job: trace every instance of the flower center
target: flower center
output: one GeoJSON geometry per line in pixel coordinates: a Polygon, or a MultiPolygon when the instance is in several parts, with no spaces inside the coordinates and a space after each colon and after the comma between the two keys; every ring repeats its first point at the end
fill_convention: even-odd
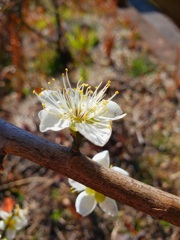
{"type": "Polygon", "coordinates": [[[13,216],[9,216],[8,218],[4,220],[5,223],[7,227],[12,229],[15,230],[15,228],[16,220],[11,217],[13,216]]]}
{"type": "Polygon", "coordinates": [[[97,192],[94,190],[90,188],[86,187],[86,190],[85,190],[88,195],[93,195],[95,199],[98,203],[103,202],[105,200],[105,196],[102,194],[98,192],[97,192]]]}

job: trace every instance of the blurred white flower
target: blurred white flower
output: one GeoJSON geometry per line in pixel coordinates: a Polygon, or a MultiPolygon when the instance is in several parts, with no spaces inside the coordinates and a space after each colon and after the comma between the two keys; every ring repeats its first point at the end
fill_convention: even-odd
{"type": "Polygon", "coordinates": [[[42,92],[38,94],[34,91],[33,91],[38,97],[41,102],[44,109],[39,112],[40,124],[40,131],[44,132],[48,130],[58,131],[69,127],[72,132],[79,132],[83,136],[96,145],[101,146],[105,145],[109,139],[112,133],[112,129],[111,125],[113,120],[117,120],[122,118],[127,114],[121,114],[123,113],[119,105],[112,101],[113,97],[118,94],[117,90],[114,95],[110,98],[106,100],[104,99],[106,90],[110,87],[110,80],[100,91],[101,83],[96,87],[94,91],[91,90],[91,86],[87,84],[78,82],[76,88],[72,88],[68,78],[67,69],[66,70],[66,76],[63,75],[63,82],[64,88],[60,90],[57,86],[53,90],[50,88],[51,82],[48,81],[49,89],[43,90],[42,88],[42,92]]]}
{"type": "Polygon", "coordinates": [[[9,239],[7,240],[15,239],[16,236],[16,232],[20,230],[26,226],[28,222],[27,221],[26,214],[27,216],[27,209],[20,209],[18,205],[17,204],[13,212],[8,213],[2,210],[0,210],[0,218],[3,220],[0,220],[0,229],[1,231],[5,231],[5,238],[9,239]]]}
{"type": "MultiPolygon", "coordinates": [[[[94,190],[89,188],[84,185],[73,180],[69,178],[68,180],[70,185],[71,185],[73,191],[76,191],[81,192],[77,197],[75,204],[76,210],[80,215],[85,216],[86,216],[92,212],[98,204],[104,212],[105,212],[109,215],[113,216],[117,215],[118,211],[117,205],[115,200],[112,199],[103,195],[103,194],[99,193],[94,190]]],[[[92,159],[98,163],[104,166],[109,167],[115,171],[125,175],[129,175],[128,172],[121,168],[117,167],[111,167],[110,164],[109,152],[106,150],[95,155],[92,159]]]]}

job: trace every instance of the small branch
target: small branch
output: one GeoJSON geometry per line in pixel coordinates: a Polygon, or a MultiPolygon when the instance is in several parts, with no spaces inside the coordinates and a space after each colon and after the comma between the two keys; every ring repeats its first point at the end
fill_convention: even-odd
{"type": "Polygon", "coordinates": [[[3,150],[3,148],[0,148],[0,174],[4,171],[3,162],[4,159],[6,155],[3,150]]]}
{"type": "Polygon", "coordinates": [[[164,220],[175,225],[180,226],[180,198],[178,197],[135,180],[127,176],[122,175],[110,169],[104,167],[91,160],[77,152],[57,144],[43,139],[23,130],[1,119],[0,120],[0,149],[2,149],[5,154],[10,154],[17,155],[35,162],[44,167],[51,169],[75,180],[103,194],[146,213],[156,218],[164,220]]]}
{"type": "Polygon", "coordinates": [[[22,18],[22,22],[26,28],[33,32],[39,37],[48,42],[54,44],[56,44],[57,40],[49,37],[43,34],[39,31],[33,27],[28,24],[24,19],[25,18],[22,18]]]}
{"type": "Polygon", "coordinates": [[[60,19],[59,8],[58,10],[59,6],[57,0],[52,0],[52,5],[53,3],[55,13],[56,25],[56,29],[57,29],[56,31],[58,36],[57,39],[57,44],[60,48],[60,44],[62,36],[61,20],[60,19]]]}
{"type": "Polygon", "coordinates": [[[79,152],[79,149],[81,144],[84,137],[78,132],[75,132],[71,130],[70,130],[72,138],[73,136],[72,151],[75,152],[79,152]]]}

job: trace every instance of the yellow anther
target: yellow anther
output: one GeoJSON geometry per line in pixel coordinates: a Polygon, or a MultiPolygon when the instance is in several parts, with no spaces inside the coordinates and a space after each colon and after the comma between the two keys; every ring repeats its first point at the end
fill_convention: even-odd
{"type": "Polygon", "coordinates": [[[116,91],[115,93],[116,95],[119,94],[119,91],[116,91]]]}
{"type": "Polygon", "coordinates": [[[95,191],[95,198],[98,203],[100,203],[104,201],[106,197],[102,194],[95,191]]]}
{"type": "Polygon", "coordinates": [[[75,190],[72,186],[70,189],[73,194],[75,191],[75,190]]]}
{"type": "Polygon", "coordinates": [[[52,83],[49,81],[48,84],[49,85],[52,83]]]}
{"type": "Polygon", "coordinates": [[[110,79],[107,84],[110,85],[111,83],[110,79]]]}
{"type": "Polygon", "coordinates": [[[44,88],[41,88],[41,90],[44,90],[44,88]]]}
{"type": "Polygon", "coordinates": [[[42,103],[42,107],[45,108],[45,103],[42,103]]]}
{"type": "Polygon", "coordinates": [[[65,71],[68,72],[68,68],[65,68],[65,71]]]}
{"type": "Polygon", "coordinates": [[[42,97],[44,95],[41,93],[39,93],[39,96],[42,97]]]}
{"type": "Polygon", "coordinates": [[[52,78],[52,81],[56,81],[55,78],[52,78]]]}
{"type": "Polygon", "coordinates": [[[111,126],[109,125],[106,127],[109,129],[111,129],[111,126]]]}
{"type": "Polygon", "coordinates": [[[63,78],[64,77],[64,73],[62,73],[63,78]]]}
{"type": "Polygon", "coordinates": [[[36,94],[36,92],[37,91],[33,90],[33,94],[36,94]]]}
{"type": "Polygon", "coordinates": [[[96,192],[92,189],[88,187],[87,186],[85,190],[88,195],[94,195],[95,193],[96,192]]]}
{"type": "Polygon", "coordinates": [[[107,101],[103,99],[102,102],[103,105],[105,106],[107,103],[107,101]]]}
{"type": "Polygon", "coordinates": [[[57,96],[57,94],[55,93],[53,93],[53,96],[57,96]]]}

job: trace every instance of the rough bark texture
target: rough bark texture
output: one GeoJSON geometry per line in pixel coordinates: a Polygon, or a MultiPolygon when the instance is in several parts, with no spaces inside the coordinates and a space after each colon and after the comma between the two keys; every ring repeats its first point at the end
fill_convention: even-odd
{"type": "Polygon", "coordinates": [[[164,220],[175,225],[180,226],[180,198],[168,193],[150,186],[126,176],[120,174],[108,168],[103,167],[79,153],[75,152],[71,149],[43,139],[21,129],[1,119],[0,120],[0,152],[1,160],[5,154],[17,155],[35,162],[44,167],[51,169],[75,180],[103,194],[146,213],[156,218],[164,220]]]}

